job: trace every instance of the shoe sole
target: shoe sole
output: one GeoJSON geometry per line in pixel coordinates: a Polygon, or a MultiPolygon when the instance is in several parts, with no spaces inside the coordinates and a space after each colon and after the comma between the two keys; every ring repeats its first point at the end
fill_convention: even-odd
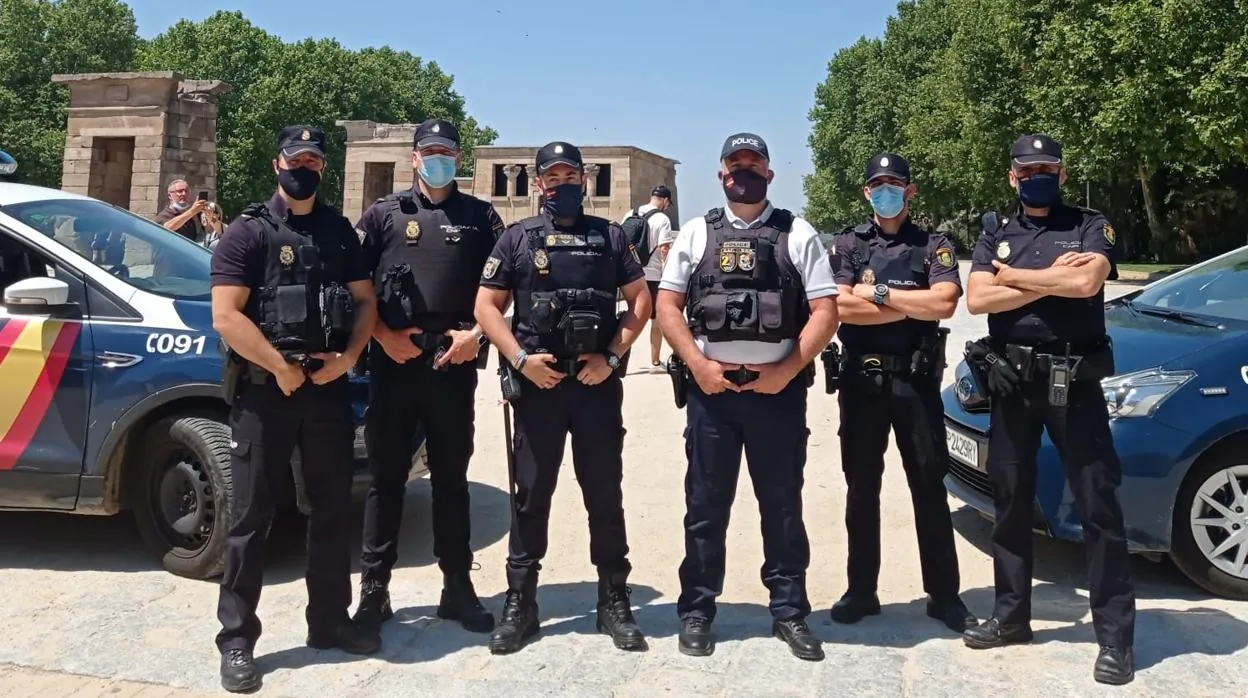
{"type": "Polygon", "coordinates": [[[488,633],[494,631],[495,625],[493,616],[487,614],[488,623],[475,624],[471,621],[467,621],[459,614],[439,606],[436,612],[436,616],[441,619],[450,621],[459,622],[464,629],[476,633],[488,633]]]}
{"type": "Polygon", "coordinates": [[[247,693],[252,692],[260,688],[262,682],[261,677],[258,676],[253,679],[240,681],[233,683],[228,682],[223,678],[221,684],[224,690],[231,693],[247,693]]]}
{"type": "Polygon", "coordinates": [[[797,658],[807,661],[820,661],[824,660],[826,655],[821,649],[816,651],[803,651],[793,647],[780,631],[773,631],[773,636],[788,645],[791,652],[797,658]]]}
{"type": "Polygon", "coordinates": [[[612,637],[614,646],[618,649],[626,651],[642,651],[648,649],[647,643],[644,637],[633,640],[621,640],[617,638],[606,628],[604,624],[599,621],[596,624],[596,628],[600,634],[608,635],[612,637]]]}
{"type": "Polygon", "coordinates": [[[714,643],[710,644],[706,649],[697,649],[688,647],[682,644],[678,643],[678,648],[680,653],[687,656],[698,657],[705,657],[710,656],[715,652],[715,647],[714,643]]]}
{"type": "Polygon", "coordinates": [[[1098,683],[1115,686],[1128,684],[1134,680],[1134,671],[1132,673],[1124,677],[1098,675],[1094,673],[1094,680],[1098,683]]]}
{"type": "Polygon", "coordinates": [[[963,639],[966,646],[972,649],[990,649],[1017,644],[1025,644],[1031,642],[1034,636],[1033,634],[1029,633],[1024,636],[1013,637],[1007,640],[999,640],[995,642],[985,642],[974,640],[964,635],[963,639]]]}
{"type": "Polygon", "coordinates": [[[540,631],[540,625],[522,635],[519,644],[514,647],[509,646],[509,644],[491,639],[487,644],[488,648],[491,653],[496,655],[509,654],[516,652],[523,648],[529,640],[538,635],[540,631]]]}

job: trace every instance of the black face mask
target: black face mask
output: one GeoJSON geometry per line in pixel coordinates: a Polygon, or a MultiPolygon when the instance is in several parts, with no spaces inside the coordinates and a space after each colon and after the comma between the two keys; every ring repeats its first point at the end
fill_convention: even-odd
{"type": "Polygon", "coordinates": [[[572,183],[565,183],[546,190],[544,194],[543,210],[555,218],[572,218],[578,216],[581,210],[584,194],[583,185],[572,183]]]}
{"type": "Polygon", "coordinates": [[[301,201],[308,199],[314,196],[321,180],[320,173],[304,168],[288,169],[283,169],[278,171],[278,183],[282,190],[293,199],[301,201]]]}
{"type": "Polygon", "coordinates": [[[768,183],[764,175],[747,169],[742,169],[723,174],[721,178],[721,182],[728,200],[735,203],[750,204],[755,204],[763,201],[767,193],[768,183]]]}

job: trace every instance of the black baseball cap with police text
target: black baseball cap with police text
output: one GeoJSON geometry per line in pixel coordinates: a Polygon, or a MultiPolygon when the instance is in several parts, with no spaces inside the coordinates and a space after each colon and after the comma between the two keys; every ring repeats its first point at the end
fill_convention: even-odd
{"type": "Polygon", "coordinates": [[[291,158],[303,153],[312,153],[325,160],[325,135],[320,129],[311,126],[293,125],[281,129],[278,134],[278,149],[284,157],[291,158]]]}
{"type": "Polygon", "coordinates": [[[421,123],[416,130],[413,139],[413,150],[434,146],[442,146],[454,150],[459,150],[460,135],[457,128],[451,123],[445,120],[434,118],[430,118],[421,123]]]}
{"type": "Polygon", "coordinates": [[[877,178],[885,176],[895,177],[909,184],[911,180],[910,169],[907,161],[901,156],[894,153],[882,153],[870,159],[866,165],[864,182],[868,183],[877,178]]]}
{"type": "Polygon", "coordinates": [[[770,160],[768,147],[765,141],[758,135],[746,132],[733,134],[725,140],[721,153],[720,159],[724,160],[734,153],[743,150],[750,150],[770,160]]]}
{"type": "Polygon", "coordinates": [[[567,142],[555,141],[544,146],[536,153],[536,164],[539,173],[544,172],[554,165],[563,164],[578,169],[583,169],[583,159],[579,149],[567,142]]]}
{"type": "Polygon", "coordinates": [[[1028,134],[1020,137],[1013,145],[1011,149],[1011,161],[1013,165],[1022,166],[1040,164],[1062,164],[1062,146],[1047,135],[1041,134],[1028,134]]]}

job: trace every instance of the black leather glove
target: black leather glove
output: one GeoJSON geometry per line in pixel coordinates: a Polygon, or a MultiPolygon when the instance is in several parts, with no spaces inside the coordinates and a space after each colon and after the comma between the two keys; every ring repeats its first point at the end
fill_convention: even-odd
{"type": "Polygon", "coordinates": [[[1021,379],[1017,372],[1001,356],[994,352],[988,343],[984,339],[976,342],[968,342],[966,346],[965,357],[978,371],[982,375],[989,393],[994,396],[1007,397],[1017,392],[1021,379]]]}

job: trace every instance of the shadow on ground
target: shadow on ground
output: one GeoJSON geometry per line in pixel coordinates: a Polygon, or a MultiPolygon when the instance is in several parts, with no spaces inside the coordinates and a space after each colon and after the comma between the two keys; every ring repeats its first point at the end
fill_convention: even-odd
{"type": "MultiPolygon", "coordinates": [[[[1036,582],[1049,582],[1087,591],[1087,579],[1084,547],[1082,543],[1052,539],[1038,534],[1033,537],[1034,562],[1033,577],[1036,582]]],[[[1155,562],[1140,555],[1132,555],[1131,575],[1136,587],[1137,597],[1144,599],[1176,599],[1190,601],[1208,600],[1216,597],[1198,587],[1184,576],[1167,557],[1155,562]]],[[[991,539],[992,523],[967,505],[952,511],[953,524],[956,531],[983,554],[991,558],[991,539]]]]}
{"type": "MultiPolygon", "coordinates": [[[[0,512],[0,569],[32,569],[64,571],[144,572],[162,570],[161,561],[144,547],[129,511],[110,517],[84,516],[36,512],[0,512]]],[[[433,564],[431,518],[431,489],[428,477],[409,483],[405,503],[397,568],[420,567],[433,564]]],[[[282,514],[275,522],[268,541],[265,575],[266,584],[287,582],[303,578],[305,562],[305,518],[293,509],[282,514]]],[[[472,510],[472,541],[474,549],[480,550],[500,540],[509,530],[509,498],[507,492],[488,485],[473,482],[469,484],[472,510]]],[[[363,505],[362,501],[352,507],[352,545],[353,570],[358,569],[363,520],[363,505]]]]}

